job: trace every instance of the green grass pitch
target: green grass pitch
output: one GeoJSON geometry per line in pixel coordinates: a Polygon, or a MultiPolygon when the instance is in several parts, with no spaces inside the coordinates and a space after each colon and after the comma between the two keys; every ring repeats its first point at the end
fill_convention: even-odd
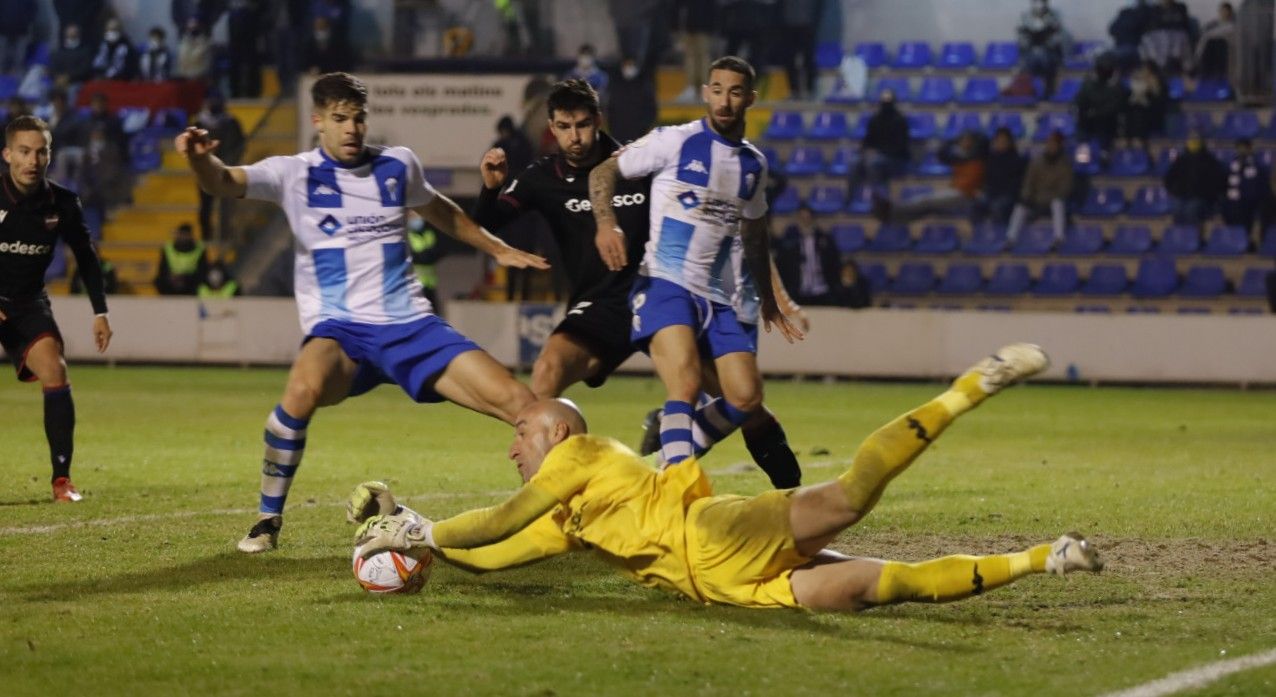
{"type": "MultiPolygon", "coordinates": [[[[913,560],[945,554],[1008,552],[1076,528],[1096,541],[1109,563],[1102,575],[1035,576],[969,601],[945,605],[903,605],[850,616],[708,607],[633,585],[583,553],[511,572],[474,576],[440,565],[422,595],[378,598],[361,592],[350,573],[350,528],[343,521],[343,497],[360,480],[383,477],[419,511],[437,517],[496,501],[518,483],[508,450],[508,427],[449,405],[417,406],[390,386],[320,413],[313,422],[279,550],[250,559],[232,548],[254,518],[264,417],[278,398],[286,373],[274,370],[71,367],[79,420],[74,477],[87,499],[79,505],[51,506],[38,388],[9,383],[0,389],[0,480],[0,694],[453,695],[586,695],[991,694],[1092,695],[1139,684],[1178,670],[1276,648],[1276,393],[1217,390],[1090,388],[1029,385],[1012,389],[964,418],[892,485],[871,517],[839,538],[837,548],[850,553],[913,560]]],[[[886,420],[939,392],[940,384],[768,384],[768,402],[781,417],[813,483],[844,470],[859,440],[886,420]]],[[[663,399],[655,378],[622,378],[598,390],[573,390],[596,431],[634,442],[642,414],[663,399]]],[[[720,493],[753,493],[767,486],[735,437],[704,461],[720,493]]],[[[1232,675],[1195,694],[1275,694],[1276,665],[1232,675]]]]}

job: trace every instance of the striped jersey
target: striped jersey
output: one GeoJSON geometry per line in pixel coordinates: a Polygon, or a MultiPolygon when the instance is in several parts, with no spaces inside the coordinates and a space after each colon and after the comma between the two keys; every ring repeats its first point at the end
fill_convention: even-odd
{"type": "Polygon", "coordinates": [[[361,163],[349,167],[334,160],[319,148],[298,155],[270,157],[244,168],[247,174],[246,198],[275,202],[283,208],[295,239],[295,293],[303,332],[308,334],[317,323],[330,319],[382,325],[409,322],[429,315],[433,311],[412,268],[406,230],[406,210],[428,204],[435,195],[415,154],[405,147],[368,147],[361,163]]]}
{"type": "Polygon", "coordinates": [[[730,269],[733,245],[739,240],[741,219],[759,219],[767,213],[765,194],[767,164],[763,155],[747,141],[732,142],[715,132],[703,119],[682,125],[657,129],[623,149],[618,158],[620,174],[629,179],[654,174],[650,197],[650,235],[638,273],[672,282],[692,293],[715,302],[731,304],[736,284],[730,269]]]}

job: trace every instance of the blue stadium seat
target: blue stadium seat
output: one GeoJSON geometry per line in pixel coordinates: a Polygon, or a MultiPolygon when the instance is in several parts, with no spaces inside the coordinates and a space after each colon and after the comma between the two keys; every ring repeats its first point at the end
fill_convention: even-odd
{"type": "Polygon", "coordinates": [[[1111,309],[1108,305],[1094,304],[1085,304],[1075,306],[1075,313],[1102,314],[1111,314],[1111,309]]]}
{"type": "Polygon", "coordinates": [[[914,253],[925,254],[947,254],[955,252],[958,246],[958,236],[956,227],[952,225],[940,224],[929,224],[924,227],[917,242],[913,248],[914,253]]]}
{"type": "Polygon", "coordinates": [[[947,165],[940,161],[937,151],[929,149],[917,163],[914,168],[914,172],[919,176],[926,177],[945,177],[951,175],[951,168],[947,165]]]}
{"type": "Polygon", "coordinates": [[[943,45],[936,66],[941,69],[962,70],[972,67],[976,60],[976,53],[973,44],[969,42],[950,42],[943,45]]]}
{"type": "Polygon", "coordinates": [[[860,114],[854,125],[849,128],[848,137],[853,140],[862,140],[866,135],[867,129],[867,125],[873,114],[866,111],[860,114]]]}
{"type": "Polygon", "coordinates": [[[1227,102],[1232,99],[1232,90],[1229,84],[1224,80],[1200,80],[1192,92],[1185,96],[1186,102],[1218,103],[1227,102]]]}
{"type": "Polygon", "coordinates": [[[1138,177],[1146,175],[1152,166],[1147,153],[1143,149],[1133,148],[1123,148],[1115,151],[1112,156],[1109,171],[1109,175],[1123,177],[1138,177]]]}
{"type": "Polygon", "coordinates": [[[958,99],[958,103],[964,105],[978,105],[996,103],[1001,93],[995,78],[987,77],[970,77],[966,82],[958,99]]]}
{"type": "Polygon", "coordinates": [[[789,185],[780,193],[770,205],[771,212],[777,215],[782,215],[791,214],[797,211],[801,202],[797,189],[789,185]]]}
{"type": "Polygon", "coordinates": [[[1066,231],[1064,240],[1057,251],[1062,255],[1093,255],[1099,253],[1102,249],[1104,242],[1102,229],[1096,225],[1084,225],[1071,228],[1066,231]]]}
{"type": "Polygon", "coordinates": [[[1266,280],[1269,274],[1276,273],[1271,268],[1248,268],[1244,273],[1240,282],[1236,288],[1236,295],[1243,297],[1262,297],[1266,296],[1266,280]]]}
{"type": "Polygon", "coordinates": [[[1076,292],[1080,284],[1078,272],[1076,266],[1071,263],[1050,263],[1043,266],[1039,280],[1033,285],[1032,294],[1040,296],[1054,296],[1069,295],[1076,292]]]}
{"type": "Polygon", "coordinates": [[[1055,91],[1050,98],[1050,102],[1061,105],[1071,105],[1079,92],[1082,82],[1080,78],[1072,77],[1065,77],[1059,80],[1055,91]]]}
{"type": "Polygon", "coordinates": [[[1245,228],[1237,226],[1220,226],[1214,228],[1210,233],[1204,246],[1201,250],[1203,254],[1213,256],[1239,256],[1245,254],[1249,245],[1248,233],[1245,228]]]}
{"type": "Polygon", "coordinates": [[[1149,258],[1141,261],[1133,283],[1131,287],[1131,293],[1136,297],[1141,298],[1164,297],[1170,295],[1177,289],[1179,282],[1173,259],[1149,258]]]}
{"type": "Polygon", "coordinates": [[[1097,264],[1091,267],[1089,275],[1079,291],[1084,295],[1101,296],[1111,296],[1120,295],[1124,293],[1129,283],[1125,267],[1117,264],[1097,264]]]}
{"type": "Polygon", "coordinates": [[[1211,137],[1217,134],[1217,128],[1212,113],[1208,111],[1194,111],[1192,112],[1186,112],[1183,119],[1184,129],[1182,136],[1186,137],[1190,131],[1194,130],[1199,132],[1205,137],[1211,137]]]}
{"type": "Polygon", "coordinates": [[[936,289],[939,294],[964,295],[978,293],[983,285],[982,273],[978,264],[968,263],[953,263],[948,266],[936,289]]]}
{"type": "Polygon", "coordinates": [[[1218,131],[1219,136],[1231,139],[1244,138],[1254,138],[1258,137],[1262,129],[1257,113],[1250,110],[1228,112],[1224,117],[1218,131]]]}
{"type": "Polygon", "coordinates": [[[846,177],[858,161],[860,156],[858,148],[847,145],[842,145],[835,150],[828,164],[826,172],[829,176],[846,177]]]}
{"type": "Polygon", "coordinates": [[[130,135],[138,133],[147,127],[150,119],[150,112],[149,108],[143,107],[121,107],[116,113],[120,121],[121,127],[126,135],[130,135]]]}
{"type": "Polygon", "coordinates": [[[910,138],[913,140],[927,140],[934,137],[938,129],[934,112],[920,111],[908,113],[906,117],[910,128],[910,138]]]}
{"type": "Polygon", "coordinates": [[[871,251],[882,252],[903,252],[908,250],[912,244],[910,233],[907,227],[902,225],[882,225],[868,243],[866,248],[871,251]]]}
{"type": "Polygon", "coordinates": [[[900,187],[897,194],[898,200],[905,202],[910,202],[918,198],[931,196],[934,192],[934,187],[927,184],[913,184],[900,187]]]}
{"type": "Polygon", "coordinates": [[[180,131],[186,128],[189,122],[188,112],[184,109],[179,107],[165,107],[157,110],[152,119],[151,126],[156,128],[175,133],[180,131]]]}
{"type": "Polygon", "coordinates": [[[159,139],[144,133],[133,136],[128,145],[128,150],[131,164],[133,171],[140,173],[159,169],[162,164],[162,151],[159,139]]]}
{"type": "Polygon", "coordinates": [[[986,70],[1004,70],[1016,68],[1019,62],[1019,50],[1016,42],[990,42],[986,48],[981,65],[986,70]]]}
{"type": "Polygon", "coordinates": [[[924,295],[930,293],[936,284],[936,275],[932,264],[925,262],[907,262],[900,265],[897,274],[890,286],[891,293],[902,295],[924,295]]]}
{"type": "Polygon", "coordinates": [[[1188,307],[1181,307],[1177,309],[1177,313],[1181,315],[1204,315],[1211,314],[1211,309],[1207,307],[1190,306],[1188,307]]]}
{"type": "Polygon", "coordinates": [[[1262,315],[1266,313],[1264,308],[1254,307],[1232,307],[1228,309],[1228,315],[1262,315]]]}
{"type": "Polygon", "coordinates": [[[992,112],[989,116],[986,132],[990,135],[995,132],[998,128],[1004,127],[1009,129],[1015,139],[1020,139],[1025,135],[1026,129],[1021,112],[1015,111],[1001,111],[999,112],[992,112]]]}
{"type": "Polygon", "coordinates": [[[1164,176],[1173,162],[1182,152],[1180,148],[1176,146],[1170,146],[1163,149],[1157,158],[1154,174],[1160,177],[1164,176]]]}
{"type": "Polygon", "coordinates": [[[1065,59],[1065,67],[1071,70],[1088,70],[1096,56],[1106,49],[1106,43],[1102,41],[1077,41],[1072,44],[1070,53],[1065,59]]]}
{"type": "Polygon", "coordinates": [[[1269,227],[1264,232],[1257,252],[1262,256],[1271,258],[1276,256],[1276,227],[1269,227]]]}
{"type": "Polygon", "coordinates": [[[840,65],[843,55],[842,47],[838,42],[832,41],[822,41],[817,44],[815,52],[815,62],[816,68],[823,70],[836,68],[840,65]]]}
{"type": "Polygon", "coordinates": [[[765,138],[773,140],[790,140],[798,138],[803,134],[804,128],[802,114],[797,112],[781,111],[774,111],[763,134],[765,138]]]}
{"type": "Polygon", "coordinates": [[[1035,142],[1045,142],[1053,131],[1060,131],[1065,138],[1073,138],[1076,128],[1074,116],[1069,112],[1046,112],[1038,116],[1033,136],[1035,142]]]}
{"type": "Polygon", "coordinates": [[[1083,142],[1076,145],[1072,153],[1073,169],[1075,173],[1085,176],[1095,176],[1102,172],[1101,152],[1097,144],[1083,142]]]}
{"type": "Polygon", "coordinates": [[[1161,308],[1154,306],[1129,306],[1126,310],[1126,314],[1161,314],[1161,308]]]}
{"type": "Polygon", "coordinates": [[[1165,229],[1157,247],[1157,252],[1162,255],[1169,256],[1194,254],[1200,247],[1200,233],[1197,227],[1188,225],[1171,225],[1165,229]]]}
{"type": "Polygon", "coordinates": [[[933,54],[930,45],[924,42],[902,42],[899,46],[896,54],[891,64],[896,69],[919,69],[929,67],[933,61],[933,54]]]}
{"type": "Polygon", "coordinates": [[[1012,107],[1035,107],[1038,101],[1044,96],[1045,90],[1045,83],[1043,79],[1039,77],[1034,77],[1031,79],[1032,93],[1027,95],[1013,94],[1004,94],[1000,95],[999,100],[1002,105],[1012,107]]]}
{"type": "Polygon", "coordinates": [[[811,176],[822,173],[825,168],[822,149],[812,146],[799,146],[793,148],[784,164],[784,171],[787,175],[797,177],[811,176]]]}
{"type": "Polygon", "coordinates": [[[1078,212],[1082,215],[1096,217],[1113,217],[1121,213],[1125,207],[1125,200],[1123,190],[1117,187],[1096,187],[1090,190],[1084,202],[1078,212]]]}
{"type": "Polygon", "coordinates": [[[47,67],[49,63],[51,50],[48,41],[36,41],[27,46],[26,55],[24,66],[28,69],[38,65],[47,67]]]}
{"type": "Polygon", "coordinates": [[[1118,226],[1107,252],[1113,255],[1140,255],[1150,252],[1152,245],[1151,231],[1148,227],[1140,225],[1118,226]]]}
{"type": "Polygon", "coordinates": [[[956,90],[952,78],[945,76],[930,76],[923,79],[914,101],[919,104],[934,105],[943,105],[953,101],[956,95],[956,90]]]}
{"type": "Polygon", "coordinates": [[[843,254],[849,254],[861,251],[866,243],[866,234],[864,228],[858,224],[841,223],[834,225],[829,229],[829,233],[838,251],[843,254]]]}
{"type": "Polygon", "coordinates": [[[1005,227],[993,225],[981,225],[974,228],[970,237],[963,242],[962,249],[966,254],[975,255],[998,255],[1006,248],[1007,242],[1005,227]]]}
{"type": "Polygon", "coordinates": [[[1188,271],[1179,290],[1180,295],[1191,297],[1217,297],[1226,292],[1226,279],[1222,268],[1215,266],[1192,266],[1188,271]]]}
{"type": "Polygon", "coordinates": [[[909,102],[911,98],[911,88],[908,78],[894,77],[896,78],[882,78],[878,79],[869,91],[869,98],[875,102],[879,101],[882,93],[888,89],[893,91],[897,103],[909,102]]]}
{"type": "Polygon", "coordinates": [[[813,213],[825,215],[841,212],[846,205],[846,196],[845,189],[841,186],[816,186],[812,190],[807,202],[813,213]]]}
{"type": "Polygon", "coordinates": [[[1026,293],[1029,289],[1031,280],[1028,268],[1024,263],[1003,263],[997,265],[984,290],[986,294],[1003,295],[1020,295],[1026,293]]]}
{"type": "Polygon", "coordinates": [[[864,42],[856,45],[854,50],[854,54],[863,60],[868,68],[872,69],[882,67],[889,61],[889,57],[883,43],[877,42],[864,42]]]}
{"type": "Polygon", "coordinates": [[[1053,230],[1050,225],[1032,225],[1021,231],[1011,251],[1017,255],[1044,255],[1049,253],[1054,244],[1053,230]]]}
{"type": "Polygon", "coordinates": [[[1186,93],[1185,89],[1185,85],[1182,77],[1177,75],[1169,77],[1166,81],[1166,95],[1171,102],[1181,102],[1184,98],[1186,93]]]}
{"type": "Polygon", "coordinates": [[[874,190],[868,186],[861,186],[851,191],[849,197],[846,212],[855,215],[867,215],[873,212],[874,204],[874,190]]]}
{"type": "Polygon", "coordinates": [[[5,74],[0,74],[0,100],[6,100],[16,94],[20,83],[19,78],[13,75],[5,74]]]}
{"type": "Polygon", "coordinates": [[[1159,218],[1167,216],[1170,211],[1170,203],[1168,194],[1161,185],[1139,187],[1126,214],[1132,217],[1149,218],[1159,218]]]}
{"type": "Polygon", "coordinates": [[[950,113],[948,118],[942,130],[941,137],[946,140],[951,140],[956,138],[966,131],[982,132],[984,128],[980,115],[976,112],[962,111],[955,111],[950,113]]]}
{"type": "Polygon", "coordinates": [[[885,266],[879,263],[870,263],[861,265],[860,270],[862,274],[869,282],[871,290],[875,294],[883,292],[887,289],[889,281],[887,272],[885,266]]]}
{"type": "Polygon", "coordinates": [[[846,137],[848,129],[847,122],[847,116],[845,111],[823,111],[816,114],[811,124],[805,131],[805,137],[814,140],[836,140],[846,137]]]}
{"type": "Polygon", "coordinates": [[[773,170],[779,168],[782,162],[777,150],[775,148],[768,146],[760,146],[759,151],[765,159],[769,168],[773,170]]]}

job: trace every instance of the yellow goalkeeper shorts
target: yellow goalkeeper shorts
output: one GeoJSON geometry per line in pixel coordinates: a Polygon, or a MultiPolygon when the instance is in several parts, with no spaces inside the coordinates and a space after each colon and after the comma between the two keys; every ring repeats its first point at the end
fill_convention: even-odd
{"type": "Polygon", "coordinates": [[[811,560],[799,553],[790,525],[791,490],[778,490],[751,497],[729,495],[710,497],[695,501],[688,509],[686,538],[693,581],[705,601],[748,607],[800,607],[794,597],[790,581],[792,570],[811,560]]]}

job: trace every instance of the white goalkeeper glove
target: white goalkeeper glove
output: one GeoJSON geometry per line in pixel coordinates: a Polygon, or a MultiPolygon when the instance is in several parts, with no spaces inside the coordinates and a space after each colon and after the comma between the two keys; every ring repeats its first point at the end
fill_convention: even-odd
{"type": "Polygon", "coordinates": [[[373,516],[384,515],[390,515],[396,512],[396,503],[393,495],[386,484],[378,481],[367,481],[356,486],[347,503],[347,520],[352,523],[362,523],[373,516]]]}
{"type": "Polygon", "coordinates": [[[433,521],[421,517],[413,512],[409,512],[386,516],[375,516],[366,520],[355,533],[355,556],[366,558],[375,553],[388,550],[407,551],[413,548],[427,547],[433,550],[437,549],[432,535],[433,521]]]}

